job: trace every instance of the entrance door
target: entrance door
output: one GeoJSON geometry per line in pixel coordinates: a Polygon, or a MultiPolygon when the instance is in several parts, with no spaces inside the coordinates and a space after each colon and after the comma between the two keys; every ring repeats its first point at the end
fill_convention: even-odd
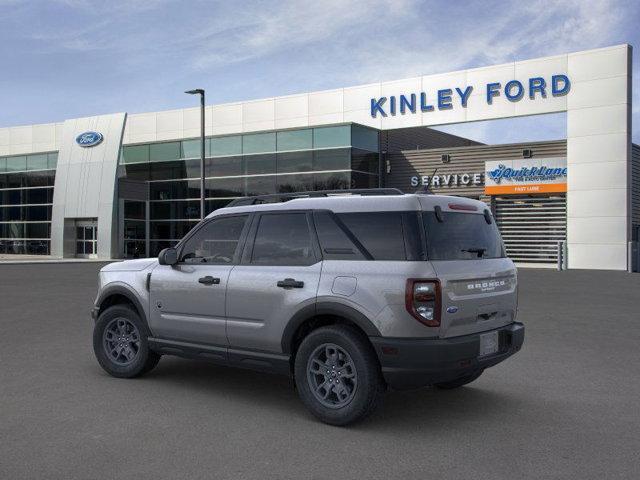
{"type": "Polygon", "coordinates": [[[97,258],[97,220],[84,220],[82,221],[76,221],[76,257],[85,258],[97,258]]]}
{"type": "Polygon", "coordinates": [[[542,196],[512,196],[494,197],[493,200],[496,222],[503,238],[508,256],[515,262],[543,265],[557,265],[558,253],[558,242],[566,240],[566,198],[565,194],[542,196]]]}
{"type": "Polygon", "coordinates": [[[225,302],[228,278],[238,259],[238,247],[249,215],[235,215],[215,218],[204,223],[187,238],[179,252],[179,261],[175,266],[159,265],[152,272],[150,282],[150,328],[160,338],[217,346],[221,347],[222,354],[226,356],[227,337],[225,328],[226,324],[225,302]]]}
{"type": "Polygon", "coordinates": [[[282,335],[287,322],[302,308],[315,304],[322,265],[315,235],[310,228],[310,214],[304,212],[262,213],[253,223],[241,264],[235,267],[231,273],[227,293],[227,331],[230,347],[276,352],[280,353],[282,335]]]}

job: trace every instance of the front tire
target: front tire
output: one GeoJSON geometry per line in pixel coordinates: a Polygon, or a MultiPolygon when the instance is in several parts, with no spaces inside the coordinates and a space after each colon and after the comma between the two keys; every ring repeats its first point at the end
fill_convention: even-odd
{"type": "Polygon", "coordinates": [[[384,392],[384,383],[375,353],[362,334],[349,326],[341,325],[332,325],[312,331],[301,343],[295,358],[294,374],[299,395],[302,401],[312,414],[327,424],[342,426],[364,419],[376,409],[384,392]]]}
{"type": "Polygon", "coordinates": [[[156,366],[160,359],[160,355],[150,350],[148,342],[148,332],[146,327],[135,310],[127,305],[114,305],[104,310],[100,315],[94,327],[93,338],[94,353],[101,367],[112,376],[120,378],[133,378],[145,374],[156,366]]]}

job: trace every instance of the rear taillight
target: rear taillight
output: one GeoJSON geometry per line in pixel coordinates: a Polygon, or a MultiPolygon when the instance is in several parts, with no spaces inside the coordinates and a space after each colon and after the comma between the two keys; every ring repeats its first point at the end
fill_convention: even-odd
{"type": "Polygon", "coordinates": [[[441,308],[441,295],[439,282],[435,280],[407,279],[405,298],[407,311],[416,319],[425,325],[432,327],[436,327],[440,325],[441,308]]]}

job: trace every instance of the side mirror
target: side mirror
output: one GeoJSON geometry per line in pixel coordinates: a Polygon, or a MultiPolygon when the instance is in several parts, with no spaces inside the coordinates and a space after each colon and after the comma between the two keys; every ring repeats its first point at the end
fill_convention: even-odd
{"type": "Polygon", "coordinates": [[[160,265],[175,265],[178,261],[177,254],[177,250],[174,248],[165,248],[159,253],[158,260],[160,265]]]}

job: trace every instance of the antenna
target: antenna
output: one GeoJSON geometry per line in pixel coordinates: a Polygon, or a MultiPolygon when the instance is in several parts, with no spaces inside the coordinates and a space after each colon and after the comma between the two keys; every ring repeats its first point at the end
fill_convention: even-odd
{"type": "Polygon", "coordinates": [[[426,184],[428,185],[424,185],[415,193],[429,195],[433,195],[434,193],[431,189],[431,182],[438,170],[438,167],[436,167],[433,172],[431,176],[429,178],[429,182],[426,184]]]}

